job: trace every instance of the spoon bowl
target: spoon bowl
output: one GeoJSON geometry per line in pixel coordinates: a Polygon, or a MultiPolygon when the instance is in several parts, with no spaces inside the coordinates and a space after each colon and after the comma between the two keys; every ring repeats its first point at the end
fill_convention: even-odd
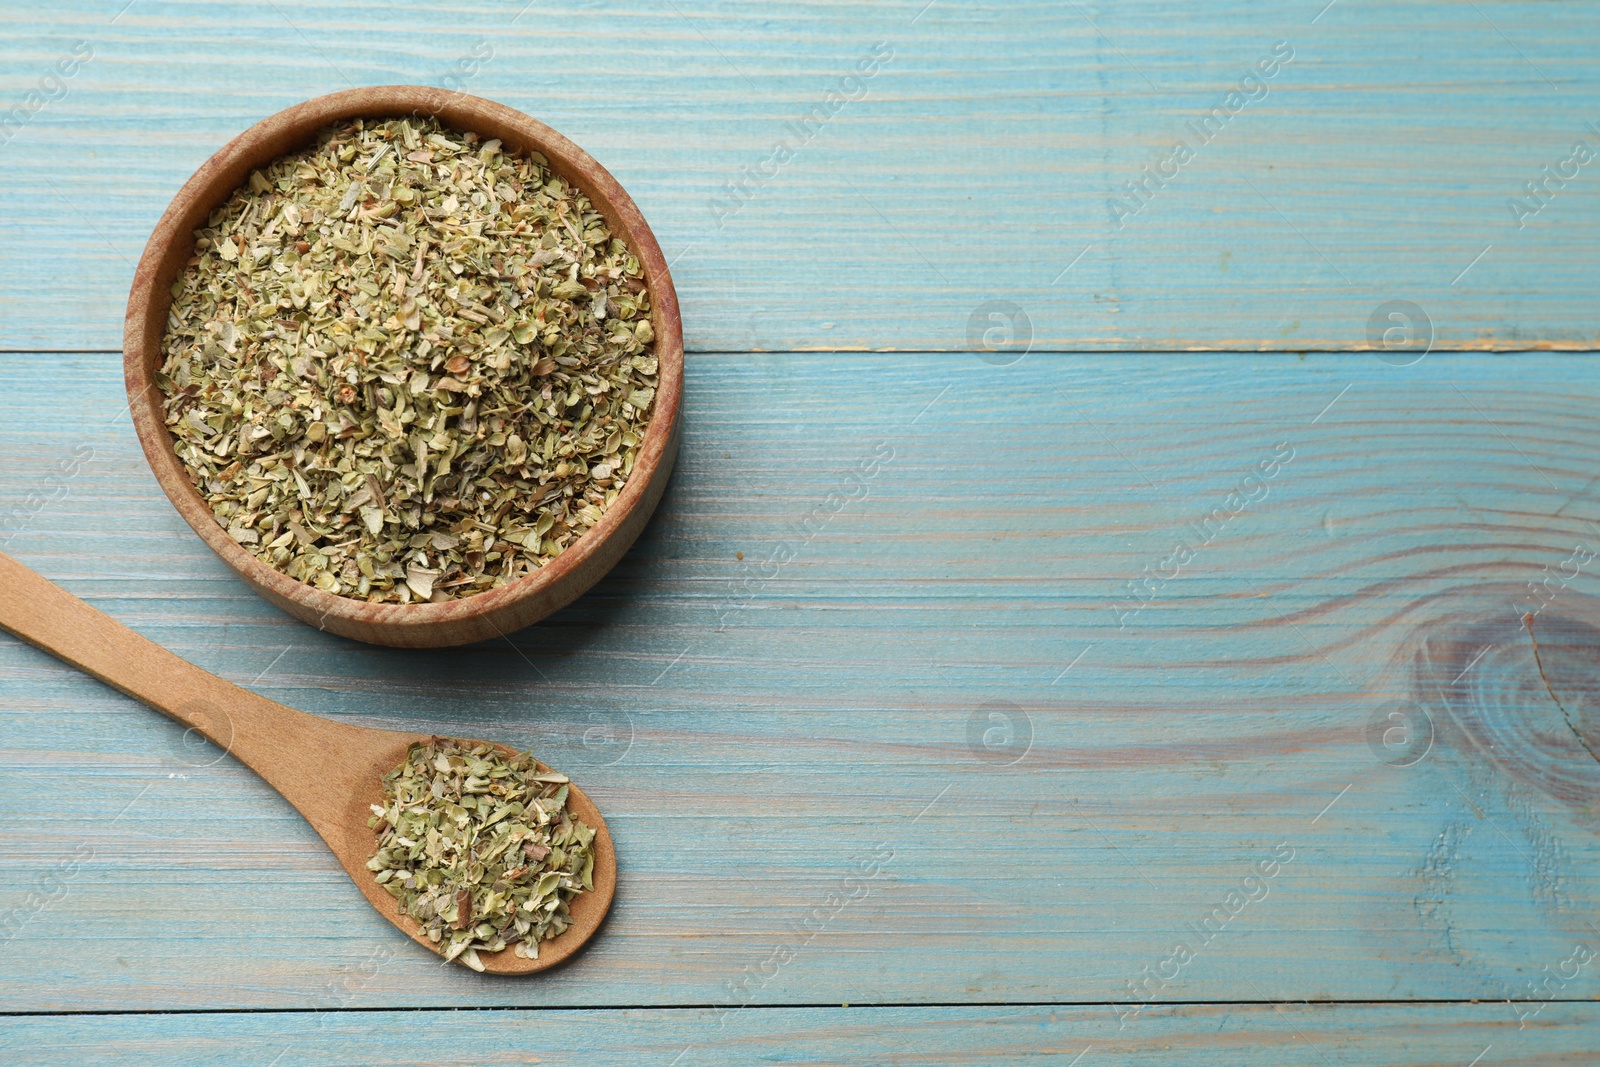
{"type": "MultiPolygon", "coordinates": [[[[375,851],[375,834],[366,826],[373,805],[383,803],[382,776],[405,762],[410,744],[428,740],[427,736],[355,727],[363,744],[369,746],[364,771],[352,785],[339,818],[329,832],[312,822],[368,902],[408,936],[436,953],[441,947],[426,936],[420,925],[402,910],[397,900],[380,885],[365,864],[375,851]]],[[[496,953],[477,952],[485,972],[499,974],[529,973],[558,965],[580,949],[604,921],[614,893],[616,876],[615,854],[609,832],[598,808],[579,787],[569,782],[568,810],[582,822],[595,829],[593,889],[582,892],[568,905],[573,924],[561,935],[538,944],[538,959],[522,958],[509,948],[496,953]]],[[[517,754],[506,745],[494,745],[508,756],[517,754]]],[[[553,770],[540,761],[540,772],[553,770]]]]}
{"type": "MultiPolygon", "coordinates": [[[[238,687],[187,662],[93,608],[4,554],[0,554],[0,628],[80,669],[196,731],[246,764],[296,808],[319,834],[368,901],[406,935],[438,954],[441,950],[365,867],[376,850],[376,837],[367,824],[372,805],[383,802],[383,775],[404,763],[410,744],[429,739],[424,735],[362,727],[313,716],[238,687]]],[[[615,893],[616,863],[612,841],[599,810],[577,785],[569,784],[568,809],[595,830],[593,888],[580,894],[569,904],[573,923],[563,934],[539,944],[538,958],[523,958],[510,949],[478,955],[485,971],[498,974],[529,973],[553,967],[575,954],[601,926],[615,893]]]]}

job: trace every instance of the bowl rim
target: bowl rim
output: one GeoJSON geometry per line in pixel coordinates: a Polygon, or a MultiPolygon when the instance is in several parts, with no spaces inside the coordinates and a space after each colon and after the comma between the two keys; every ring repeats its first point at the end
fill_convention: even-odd
{"type": "MultiPolygon", "coordinates": [[[[207,159],[183,185],[156,224],[138,264],[130,290],[124,332],[124,373],[132,421],[151,469],[176,509],[208,546],[252,585],[316,615],[319,630],[331,619],[364,628],[423,630],[498,614],[574,578],[642,505],[653,511],[652,483],[674,457],[683,375],[681,316],[668,264],[643,215],[617,180],[582,148],[546,124],[508,106],[463,93],[423,86],[396,85],[352,89],[316,97],[278,112],[250,126],[207,159]],[[229,536],[190,479],[162,415],[163,392],[155,385],[172,297],[170,286],[192,253],[193,231],[261,165],[311,144],[322,128],[354,118],[380,119],[422,114],[457,129],[500,138],[511,152],[538,151],[549,160],[552,171],[579,187],[639,260],[652,303],[651,316],[658,378],[654,409],[627,484],[599,521],[543,567],[497,588],[438,603],[375,603],[331,593],[293,578],[257,558],[229,536]]],[[[600,571],[549,610],[571,602],[604,573],[600,571]]]]}

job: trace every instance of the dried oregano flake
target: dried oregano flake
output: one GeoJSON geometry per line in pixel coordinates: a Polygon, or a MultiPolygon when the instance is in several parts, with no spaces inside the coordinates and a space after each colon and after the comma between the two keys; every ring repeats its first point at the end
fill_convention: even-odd
{"type": "Polygon", "coordinates": [[[493,745],[437,737],[410,745],[406,762],[384,776],[385,803],[370,806],[379,847],[367,866],[434,942],[443,944],[445,956],[482,971],[478,951],[497,952],[509,947],[520,957],[537,958],[539,941],[561,935],[571,924],[570,903],[580,892],[593,889],[593,830],[566,809],[570,785],[565,775],[542,770],[527,752],[509,757],[493,745]]]}
{"type": "Polygon", "coordinates": [[[441,601],[498,587],[547,563],[597,522],[626,484],[644,436],[657,382],[649,299],[638,261],[582,193],[551,172],[543,155],[510,155],[499,144],[419,118],[350,122],[322,131],[316,146],[259,169],[196,233],[195,253],[174,285],[160,381],[178,456],[228,534],[270,566],[330,593],[380,602],[441,601]]]}

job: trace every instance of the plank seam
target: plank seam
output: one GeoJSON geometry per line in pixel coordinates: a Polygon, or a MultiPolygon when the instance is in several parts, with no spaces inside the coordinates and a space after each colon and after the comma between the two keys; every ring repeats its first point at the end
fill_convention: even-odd
{"type": "MultiPolygon", "coordinates": [[[[448,1005],[317,1008],[201,1008],[189,1009],[0,1011],[0,1019],[36,1017],[106,1017],[287,1014],[321,1015],[341,1013],[362,1014],[393,1012],[559,1012],[724,1010],[730,1006],[723,1002],[680,1004],[495,1005],[471,1006],[448,1005]]],[[[893,1010],[950,1008],[1114,1008],[1127,1006],[1124,1001],[1023,1000],[1019,1001],[960,1001],[860,1003],[820,1002],[749,1004],[732,1009],[738,1011],[785,1010],[893,1010]]],[[[1376,1007],[1434,1005],[1491,1007],[1509,1002],[1496,998],[1422,998],[1404,999],[1263,1000],[1259,999],[1151,1001],[1146,1007],[1376,1007]]],[[[1600,1006],[1595,999],[1585,997],[1557,998],[1541,1003],[1600,1006]]]]}

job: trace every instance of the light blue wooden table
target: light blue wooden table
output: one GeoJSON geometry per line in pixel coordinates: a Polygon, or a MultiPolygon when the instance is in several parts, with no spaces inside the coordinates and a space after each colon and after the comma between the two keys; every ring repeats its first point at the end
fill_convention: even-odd
{"type": "Polygon", "coordinates": [[[623,872],[609,926],[574,964],[527,980],[481,977],[417,951],[365,905],[305,823],[252,774],[159,717],[11,639],[0,640],[0,1059],[9,1064],[812,1064],[1593,1065],[1600,1051],[1600,376],[1592,363],[1600,250],[1600,6],[1570,1],[761,3],[478,0],[426,5],[65,0],[0,10],[0,549],[200,665],[292,705],[354,723],[505,738],[572,772],[608,814],[623,872]],[[443,83],[526,110],[586,146],[633,192],[673,263],[689,343],[685,435],[677,473],[649,530],[615,572],[568,610],[501,643],[420,655],[366,647],[309,630],[256,598],[190,533],[154,484],[125,417],[118,346],[131,268],[163,206],[198,164],[240,129],[292,103],[351,85],[443,83]]]}

